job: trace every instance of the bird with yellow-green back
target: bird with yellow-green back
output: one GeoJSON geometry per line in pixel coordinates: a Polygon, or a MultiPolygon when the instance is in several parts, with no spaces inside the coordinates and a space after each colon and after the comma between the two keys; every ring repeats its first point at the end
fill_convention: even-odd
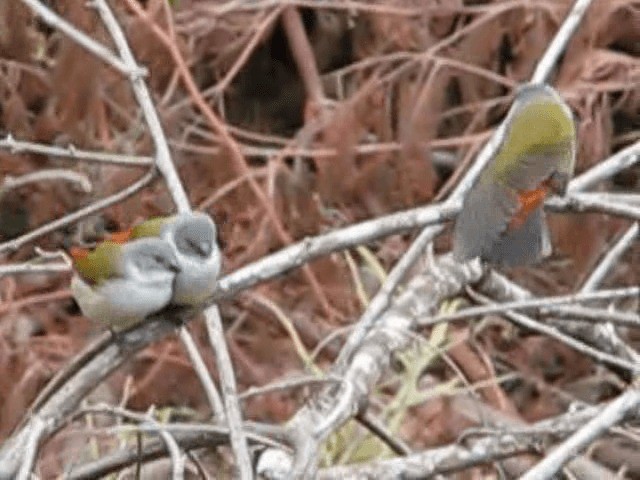
{"type": "Polygon", "coordinates": [[[141,322],[148,316],[161,310],[170,303],[173,293],[173,286],[176,275],[179,271],[178,261],[171,247],[164,241],[158,238],[144,238],[122,244],[111,241],[102,242],[93,251],[77,248],[71,249],[75,270],[71,283],[72,293],[82,312],[85,316],[116,331],[122,330],[141,322]]]}
{"type": "Polygon", "coordinates": [[[543,209],[544,200],[549,193],[564,195],[574,170],[576,150],[576,130],[571,110],[554,89],[544,84],[530,84],[520,87],[505,121],[505,127],[497,150],[467,194],[455,224],[453,239],[453,255],[459,261],[466,261],[477,257],[491,264],[509,266],[535,263],[551,253],[551,243],[543,209]]]}

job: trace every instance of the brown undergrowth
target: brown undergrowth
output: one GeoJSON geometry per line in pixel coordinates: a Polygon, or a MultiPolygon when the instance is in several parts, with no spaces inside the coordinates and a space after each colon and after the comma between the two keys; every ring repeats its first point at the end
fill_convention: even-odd
{"type": "MultiPolygon", "coordinates": [[[[404,0],[358,3],[358,8],[315,8],[307,1],[299,9],[313,57],[304,59],[316,67],[303,73],[290,46],[299,41],[284,28],[276,6],[223,10],[223,2],[176,1],[167,9],[160,0],[140,2],[144,16],[128,2],[113,2],[139,62],[148,66],[150,86],[181,177],[193,206],[201,207],[216,219],[227,273],[301,238],[361,220],[427,203],[449,191],[451,177],[459,173],[509,107],[511,87],[528,79],[571,4],[568,0],[491,2],[404,0]],[[217,114],[242,157],[234,159],[232,149],[188,87],[185,75],[190,76],[209,109],[217,114]],[[173,54],[152,29],[152,23],[172,41],[173,54]],[[319,76],[322,98],[312,98],[314,74],[319,76]]],[[[60,33],[47,28],[18,1],[0,2],[0,133],[35,142],[130,154],[152,154],[152,146],[127,81],[60,33]]],[[[577,114],[579,141],[578,173],[640,138],[640,2],[619,0],[596,0],[566,52],[552,81],[577,114]]],[[[563,411],[568,398],[605,399],[616,387],[615,380],[598,372],[592,362],[548,338],[519,331],[494,318],[478,333],[465,326],[451,328],[449,355],[472,384],[510,375],[510,379],[481,389],[484,400],[497,409],[530,421],[563,411]]],[[[41,387],[95,333],[69,297],[67,275],[0,277],[0,440],[11,431],[41,387]]],[[[140,170],[0,150],[0,241],[8,240],[125,187],[140,175],[140,170]],[[61,182],[36,183],[4,192],[1,179],[47,168],[67,168],[88,176],[94,189],[88,194],[61,182]]],[[[336,253],[254,289],[253,294],[269,299],[285,313],[310,351],[328,334],[356,320],[363,307],[356,290],[359,281],[370,296],[380,283],[368,258],[354,251],[355,271],[343,253],[336,253]]],[[[152,346],[122,367],[94,397],[124,402],[129,408],[144,409],[153,405],[188,408],[197,416],[207,412],[206,400],[177,338],[170,338],[152,346]]],[[[220,305],[228,331],[228,340],[241,390],[301,371],[302,362],[274,313],[247,294],[220,305]]],[[[628,222],[599,214],[550,215],[556,254],[539,266],[511,272],[518,281],[542,295],[574,290],[628,222]]],[[[160,180],[151,187],[100,214],[38,240],[38,245],[51,251],[88,241],[151,216],[172,211],[171,199],[160,180]]],[[[466,423],[455,415],[440,415],[452,407],[441,397],[410,408],[400,434],[416,447],[455,440],[466,423]]],[[[296,391],[258,396],[245,404],[248,418],[281,422],[293,413],[303,397],[296,391]]],[[[76,1],[50,2],[65,18],[101,42],[110,43],[95,13],[76,1]]],[[[366,246],[386,271],[394,264],[413,238],[404,234],[366,246]]],[[[606,282],[611,285],[640,284],[640,246],[637,242],[606,282]]],[[[640,169],[635,166],[601,187],[612,192],[640,189],[640,169]]],[[[48,445],[41,467],[45,476],[61,468],[59,452],[79,445],[59,440],[48,445]]],[[[456,374],[438,361],[425,372],[430,382],[443,382],[456,374]]],[[[216,371],[201,324],[191,326],[212,370],[216,371]]],[[[317,360],[324,366],[336,356],[338,343],[330,343],[317,360]]],[[[32,256],[32,244],[2,259],[13,263],[32,256]]],[[[446,235],[435,243],[440,252],[450,249],[446,235]]]]}

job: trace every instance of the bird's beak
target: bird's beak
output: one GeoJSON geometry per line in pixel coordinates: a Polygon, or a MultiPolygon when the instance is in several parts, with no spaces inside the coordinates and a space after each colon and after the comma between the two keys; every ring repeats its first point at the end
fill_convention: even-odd
{"type": "Polygon", "coordinates": [[[178,273],[182,270],[181,269],[177,262],[171,262],[169,265],[169,270],[177,274],[178,273]]]}
{"type": "Polygon", "coordinates": [[[565,172],[556,171],[548,178],[548,184],[552,192],[560,196],[564,196],[566,193],[568,185],[570,179],[568,174],[565,172]]]}
{"type": "Polygon", "coordinates": [[[205,241],[206,242],[200,242],[198,245],[198,253],[200,253],[203,257],[207,257],[210,253],[211,249],[211,245],[210,243],[205,241]]]}

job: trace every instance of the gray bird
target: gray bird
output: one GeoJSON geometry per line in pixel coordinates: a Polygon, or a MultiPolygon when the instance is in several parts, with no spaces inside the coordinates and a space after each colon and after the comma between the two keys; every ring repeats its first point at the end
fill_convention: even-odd
{"type": "Polygon", "coordinates": [[[501,265],[518,265],[534,263],[551,253],[551,244],[543,210],[544,199],[549,192],[564,194],[574,169],[576,150],[576,130],[571,110],[553,88],[542,84],[531,84],[521,87],[505,121],[505,127],[498,149],[466,196],[454,227],[453,248],[454,257],[459,261],[466,261],[478,257],[492,264],[501,265]]]}
{"type": "Polygon", "coordinates": [[[133,228],[131,232],[131,238],[159,237],[166,241],[171,247],[180,267],[180,271],[176,276],[173,295],[171,302],[176,305],[195,305],[202,302],[214,292],[221,267],[221,254],[216,239],[216,226],[209,215],[199,212],[189,212],[166,217],[160,217],[148,220],[133,228]]]}
{"type": "Polygon", "coordinates": [[[88,252],[77,249],[73,252],[75,271],[71,284],[71,290],[83,314],[92,320],[109,327],[115,331],[123,330],[142,321],[148,316],[161,310],[170,303],[173,293],[173,284],[179,269],[178,259],[170,245],[162,239],[154,238],[143,238],[123,244],[107,241],[99,244],[94,251],[88,252]]]}

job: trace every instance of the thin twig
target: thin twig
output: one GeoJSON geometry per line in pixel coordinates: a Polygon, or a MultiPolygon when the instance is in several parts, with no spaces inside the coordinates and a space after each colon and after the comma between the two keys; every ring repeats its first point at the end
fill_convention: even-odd
{"type": "Polygon", "coordinates": [[[22,2],[39,15],[45,23],[65,34],[76,43],[126,76],[132,78],[146,76],[147,71],[138,67],[134,68],[124,62],[103,45],[99,43],[75,27],[37,0],[22,0],[22,2]]]}
{"type": "Polygon", "coordinates": [[[72,267],[65,263],[59,262],[61,263],[48,263],[42,264],[24,263],[0,265],[0,277],[8,275],[33,274],[62,273],[71,272],[72,267]]]}
{"type": "Polygon", "coordinates": [[[550,453],[541,461],[522,476],[520,480],[543,480],[556,478],[557,473],[570,459],[583,450],[592,442],[606,433],[608,429],[616,425],[629,415],[635,414],[640,402],[640,389],[632,387],[609,404],[596,416],[550,453]]]}
{"type": "Polygon", "coordinates": [[[574,320],[580,322],[586,322],[599,324],[610,323],[621,326],[633,328],[640,328],[640,315],[629,312],[618,311],[609,309],[591,308],[575,306],[566,307],[558,306],[559,307],[541,308],[539,311],[541,316],[546,317],[550,317],[554,322],[559,319],[565,319],[574,320]]]}
{"type": "Polygon", "coordinates": [[[412,453],[412,449],[403,441],[391,432],[381,420],[366,412],[356,415],[357,420],[392,451],[398,455],[408,455],[412,453]]]}
{"type": "Polygon", "coordinates": [[[610,290],[603,290],[591,293],[586,292],[572,295],[554,296],[516,301],[512,302],[486,305],[486,306],[468,308],[455,313],[439,315],[435,317],[422,319],[417,322],[419,326],[427,326],[445,322],[449,322],[463,319],[495,313],[502,313],[514,310],[543,309],[553,311],[550,307],[560,305],[578,303],[601,300],[609,300],[633,297],[640,295],[640,287],[625,288],[610,290]]]}
{"type": "Polygon", "coordinates": [[[0,193],[5,192],[12,189],[16,189],[28,184],[46,181],[54,181],[63,180],[74,184],[80,187],[84,193],[90,193],[93,187],[86,175],[67,169],[43,169],[16,177],[10,176],[5,176],[4,182],[0,186],[0,193]]]}
{"type": "Polygon", "coordinates": [[[30,242],[47,234],[67,226],[120,202],[133,195],[148,185],[156,177],[156,170],[152,169],[139,179],[122,190],[112,195],[53,221],[35,229],[19,237],[0,244],[0,253],[11,252],[30,242]]]}
{"type": "MultiPolygon", "coordinates": [[[[178,212],[186,212],[190,211],[189,201],[171,158],[164,131],[144,78],[137,76],[130,76],[129,78],[135,98],[140,106],[155,147],[155,164],[164,178],[170,194],[176,205],[178,212]]],[[[139,68],[129,46],[126,38],[115,17],[104,0],[95,0],[93,3],[113,40],[120,55],[125,65],[134,71],[139,68]]]]}
{"type": "Polygon", "coordinates": [[[334,377],[319,377],[315,375],[307,375],[300,377],[294,377],[272,382],[266,385],[259,387],[251,387],[237,396],[241,400],[245,400],[254,396],[263,395],[280,391],[299,388],[303,387],[318,386],[341,383],[341,379],[334,377]]]}
{"type": "Polygon", "coordinates": [[[583,18],[592,2],[592,0],[577,0],[572,7],[552,41],[547,48],[544,55],[538,63],[531,79],[531,83],[543,83],[547,82],[560,57],[564,52],[568,43],[581,24],[583,18]]]}
{"type": "Polygon", "coordinates": [[[90,151],[79,149],[72,145],[65,147],[53,146],[37,143],[18,140],[14,139],[12,135],[8,135],[0,141],[0,149],[8,149],[12,154],[30,153],[81,160],[126,166],[139,167],[148,167],[154,164],[153,158],[145,156],[135,156],[120,154],[116,154],[94,151],[90,151]]]}
{"type": "Polygon", "coordinates": [[[226,421],[226,414],[219,393],[203,360],[192,337],[185,326],[178,328],[178,333],[183,344],[186,349],[192,364],[197,373],[198,378],[207,385],[204,389],[207,396],[209,404],[212,408],[212,412],[215,420],[219,423],[226,421]]]}
{"type": "MultiPolygon", "coordinates": [[[[339,370],[344,369],[346,363],[360,344],[376,320],[389,305],[391,296],[405,275],[406,271],[415,264],[427,245],[436,235],[442,231],[442,226],[426,227],[390,272],[384,285],[371,301],[368,307],[361,317],[354,331],[348,338],[334,366],[339,370]]],[[[536,81],[543,81],[550,72],[549,62],[557,60],[560,51],[564,49],[578,26],[592,0],[577,0],[551,44],[538,64],[536,81]]],[[[444,205],[457,207],[462,201],[466,193],[484,168],[495,155],[503,138],[506,124],[509,119],[505,119],[479,153],[474,163],[444,205]]],[[[446,41],[451,41],[451,35],[446,41]]]]}
{"type": "Polygon", "coordinates": [[[606,160],[599,163],[587,171],[576,177],[572,180],[568,188],[569,193],[587,190],[587,189],[601,181],[611,177],[621,170],[632,167],[640,160],[640,141],[621,150],[606,160]]]}
{"type": "Polygon", "coordinates": [[[234,451],[239,477],[244,480],[253,478],[253,471],[251,457],[248,449],[247,440],[242,425],[242,415],[237,395],[236,381],[232,363],[226,345],[224,331],[218,308],[214,306],[205,310],[205,321],[209,339],[213,347],[219,371],[222,390],[226,409],[231,442],[234,451]]]}
{"type": "MultiPolygon", "coordinates": [[[[200,91],[181,53],[176,45],[158,25],[153,22],[139,4],[132,0],[125,0],[128,7],[142,20],[146,23],[157,38],[169,51],[179,71],[185,87],[193,99],[194,104],[206,119],[213,131],[217,133],[222,144],[226,147],[234,166],[240,175],[246,178],[249,186],[265,209],[270,221],[283,244],[287,245],[292,243],[292,238],[286,230],[276,211],[273,203],[268,197],[256,180],[250,175],[251,171],[236,141],[229,132],[227,127],[214,112],[200,91]]],[[[308,265],[303,265],[303,272],[319,302],[327,315],[331,317],[332,311],[330,305],[317,279],[308,265]]]]}
{"type": "Polygon", "coordinates": [[[638,235],[640,225],[636,222],[622,235],[612,248],[608,249],[607,253],[581,287],[581,292],[591,292],[600,284],[622,255],[626,252],[638,235]]]}
{"type": "MultiPolygon", "coordinates": [[[[508,311],[503,314],[509,319],[520,326],[547,336],[567,345],[583,354],[591,357],[600,362],[621,368],[635,374],[640,373],[640,364],[633,363],[610,354],[601,351],[562,332],[553,326],[548,325],[538,322],[527,316],[513,312],[508,311]]],[[[491,304],[490,300],[482,295],[469,292],[475,300],[491,304]]]]}
{"type": "Polygon", "coordinates": [[[288,45],[290,49],[299,73],[305,87],[306,93],[309,100],[316,108],[320,107],[325,97],[320,76],[313,51],[308,38],[299,12],[296,7],[287,6],[282,13],[282,24],[286,33],[288,41],[288,45]]]}
{"type": "Polygon", "coordinates": [[[172,468],[171,480],[184,480],[185,461],[185,457],[173,436],[158,422],[154,419],[151,412],[144,415],[143,425],[141,425],[141,429],[144,428],[144,424],[151,425],[157,432],[165,444],[168,453],[171,460],[172,468]]]}
{"type": "MultiPolygon", "coordinates": [[[[242,52],[238,56],[232,67],[227,71],[225,75],[214,87],[216,93],[221,93],[226,90],[243,66],[248,60],[259,43],[264,40],[263,36],[269,27],[280,15],[284,6],[278,5],[273,11],[266,15],[260,24],[256,26],[251,39],[246,45],[242,52]]],[[[174,108],[180,108],[177,103],[174,108]]]]}
{"type": "MultiPolygon", "coordinates": [[[[213,344],[223,385],[222,386],[228,423],[232,432],[231,443],[238,463],[241,480],[249,480],[253,477],[248,447],[242,428],[242,419],[235,391],[235,378],[226,345],[217,307],[214,305],[205,312],[206,319],[217,318],[220,338],[216,338],[213,344]]],[[[156,164],[164,178],[171,196],[176,204],[178,212],[189,212],[191,209],[188,198],[172,161],[164,132],[146,84],[142,78],[130,78],[133,90],[150,130],[156,151],[156,164]]],[[[127,41],[114,15],[104,0],[95,0],[95,4],[101,17],[113,39],[120,54],[126,64],[133,67],[137,64],[127,41]]],[[[206,390],[214,385],[207,371],[195,370],[202,375],[201,382],[206,390]]],[[[197,349],[187,349],[191,356],[194,366],[204,364],[197,349]]],[[[211,391],[207,393],[209,400],[217,397],[217,391],[211,391]]],[[[182,327],[181,338],[189,335],[186,327],[182,327]]],[[[214,412],[220,412],[219,406],[214,403],[212,407],[214,412]]]]}

